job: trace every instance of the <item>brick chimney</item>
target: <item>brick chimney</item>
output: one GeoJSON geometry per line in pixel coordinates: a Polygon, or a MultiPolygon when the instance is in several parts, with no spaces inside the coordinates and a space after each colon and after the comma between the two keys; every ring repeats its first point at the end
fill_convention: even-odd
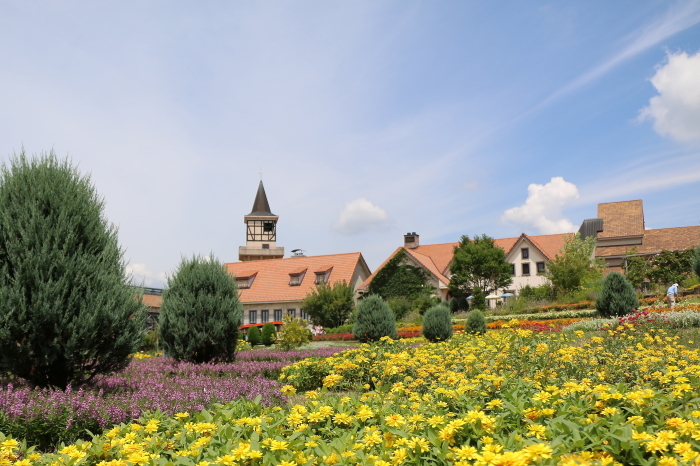
{"type": "Polygon", "coordinates": [[[404,236],[404,246],[405,248],[414,249],[418,247],[419,245],[419,235],[415,232],[410,232],[405,235],[404,236]]]}

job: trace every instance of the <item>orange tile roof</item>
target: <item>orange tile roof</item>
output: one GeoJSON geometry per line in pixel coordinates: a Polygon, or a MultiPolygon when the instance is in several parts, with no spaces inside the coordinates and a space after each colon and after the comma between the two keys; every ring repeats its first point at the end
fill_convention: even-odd
{"type": "Polygon", "coordinates": [[[603,231],[598,234],[598,238],[608,238],[641,235],[644,235],[644,218],[642,200],[627,201],[606,203],[598,204],[598,217],[603,219],[603,231]]]}
{"type": "MultiPolygon", "coordinates": [[[[386,264],[391,259],[401,250],[405,249],[408,253],[429,271],[445,284],[449,284],[449,280],[445,274],[454,256],[454,248],[460,243],[444,243],[428,245],[422,245],[415,248],[409,248],[399,247],[378,267],[372,275],[365,280],[359,288],[364,289],[369,285],[376,275],[386,264]]],[[[567,234],[550,235],[526,236],[550,259],[554,257],[563,244],[564,237],[572,234],[566,233],[567,234]]],[[[511,238],[503,238],[494,240],[495,245],[503,249],[507,255],[521,237],[513,237],[511,238]]]]}
{"type": "Polygon", "coordinates": [[[162,296],[160,295],[148,294],[144,294],[142,297],[142,303],[151,308],[160,308],[161,306],[162,300],[162,296]]]}
{"type": "MultiPolygon", "coordinates": [[[[673,251],[694,248],[700,245],[700,226],[691,226],[687,227],[681,227],[657,229],[645,230],[641,245],[636,245],[638,254],[655,254],[665,250],[673,251]]],[[[608,257],[621,256],[632,251],[635,245],[627,245],[623,246],[596,247],[596,257],[608,257]]]]}
{"type": "Polygon", "coordinates": [[[554,259],[561,249],[564,244],[564,240],[568,237],[572,237],[574,233],[565,233],[563,234],[540,235],[534,236],[527,236],[534,245],[550,260],[554,259]]]}
{"type": "Polygon", "coordinates": [[[263,260],[228,263],[224,265],[230,274],[235,276],[240,271],[256,270],[257,274],[250,288],[240,290],[240,296],[243,303],[298,301],[303,300],[307,294],[316,288],[314,274],[306,274],[299,286],[289,286],[290,274],[294,274],[307,269],[314,271],[333,266],[329,278],[330,283],[344,280],[350,284],[357,267],[368,269],[360,252],[343,254],[263,260]]]}

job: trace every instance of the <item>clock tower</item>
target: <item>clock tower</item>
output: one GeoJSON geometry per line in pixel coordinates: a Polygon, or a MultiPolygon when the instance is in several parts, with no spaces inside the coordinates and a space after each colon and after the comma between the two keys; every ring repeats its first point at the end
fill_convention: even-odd
{"type": "Polygon", "coordinates": [[[284,257],[284,248],[276,246],[276,225],[279,217],[271,213],[269,205],[262,181],[260,182],[251,213],[243,217],[246,225],[246,246],[239,247],[239,261],[246,261],[270,259],[278,259],[284,257]]]}

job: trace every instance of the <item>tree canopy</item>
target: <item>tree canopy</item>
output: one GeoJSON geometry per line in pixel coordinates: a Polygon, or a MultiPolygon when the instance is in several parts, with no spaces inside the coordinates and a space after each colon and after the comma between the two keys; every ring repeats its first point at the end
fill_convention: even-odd
{"type": "Polygon", "coordinates": [[[551,282],[556,292],[560,294],[565,294],[579,290],[586,282],[595,280],[601,277],[603,265],[602,261],[593,257],[596,238],[591,236],[582,241],[578,233],[564,239],[564,243],[559,253],[547,265],[546,276],[551,282]]]}
{"type": "Polygon", "coordinates": [[[343,325],[350,315],[354,307],[354,290],[345,280],[336,282],[331,285],[327,284],[320,284],[306,296],[302,303],[301,307],[310,317],[314,324],[334,328],[343,325]]]}
{"type": "Polygon", "coordinates": [[[454,251],[454,257],[450,267],[450,290],[452,294],[457,296],[470,294],[478,286],[487,294],[507,287],[512,283],[511,266],[506,260],[506,255],[504,250],[496,245],[493,239],[486,235],[476,236],[472,240],[464,234],[454,251]]]}

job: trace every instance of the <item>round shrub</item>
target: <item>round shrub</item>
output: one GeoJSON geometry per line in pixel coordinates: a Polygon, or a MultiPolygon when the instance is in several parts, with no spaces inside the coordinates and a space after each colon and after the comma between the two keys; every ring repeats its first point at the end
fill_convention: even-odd
{"type": "Polygon", "coordinates": [[[452,336],[453,332],[451,313],[450,309],[444,305],[437,305],[430,308],[425,314],[423,318],[423,334],[425,338],[432,342],[436,342],[448,340],[452,336]]]}
{"type": "Polygon", "coordinates": [[[270,323],[265,323],[262,328],[261,335],[261,340],[262,344],[266,346],[270,346],[275,343],[276,339],[276,332],[274,324],[270,323]]]}
{"type": "Polygon", "coordinates": [[[394,314],[395,320],[399,321],[405,318],[413,309],[413,302],[405,297],[399,297],[397,298],[393,298],[387,301],[387,302],[394,314]]]}
{"type": "Polygon", "coordinates": [[[254,326],[254,327],[249,327],[247,337],[248,335],[248,342],[252,345],[250,346],[255,346],[261,343],[261,335],[259,330],[258,327],[254,326]]]}
{"type": "Polygon", "coordinates": [[[229,362],[235,360],[236,347],[242,316],[242,308],[235,279],[227,271],[223,264],[212,256],[208,257],[195,256],[190,259],[183,258],[174,274],[168,278],[168,288],[164,291],[160,316],[160,332],[164,348],[170,356],[179,361],[198,363],[217,361],[229,362]]]}
{"type": "Polygon", "coordinates": [[[602,317],[611,317],[622,316],[627,314],[640,305],[633,287],[622,274],[615,272],[610,272],[604,280],[600,294],[596,302],[596,309],[602,317]]]}
{"type": "Polygon", "coordinates": [[[52,154],[28,160],[23,152],[0,167],[0,369],[42,387],[52,386],[62,388],[91,381],[98,375],[121,371],[127,367],[142,341],[147,310],[141,301],[138,290],[129,286],[123,252],[118,243],[117,229],[105,218],[105,204],[87,176],[83,176],[67,161],[60,161],[52,154]]]}
{"type": "Polygon", "coordinates": [[[388,336],[394,339],[397,339],[397,328],[393,313],[387,303],[379,295],[370,295],[362,300],[358,306],[353,331],[355,338],[362,342],[377,341],[383,337],[388,336]]]}
{"type": "Polygon", "coordinates": [[[477,309],[473,309],[469,314],[465,326],[465,330],[467,333],[482,334],[486,333],[486,323],[484,315],[481,311],[477,309]]]}

